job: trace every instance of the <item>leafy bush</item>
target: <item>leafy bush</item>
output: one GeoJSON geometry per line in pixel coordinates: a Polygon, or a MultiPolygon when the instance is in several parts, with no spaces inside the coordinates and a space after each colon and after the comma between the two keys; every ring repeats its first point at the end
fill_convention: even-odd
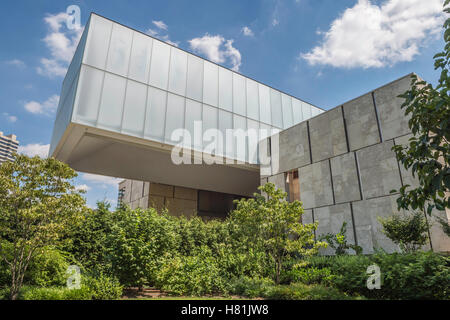
{"type": "Polygon", "coordinates": [[[327,287],[319,285],[306,285],[302,283],[294,283],[290,285],[280,285],[271,287],[266,295],[266,298],[280,300],[345,300],[356,299],[336,289],[331,287],[327,287]]]}
{"type": "Polygon", "coordinates": [[[320,241],[325,240],[331,248],[334,249],[336,255],[343,255],[347,254],[350,249],[354,251],[357,255],[362,254],[363,248],[357,245],[347,243],[347,230],[346,228],[347,222],[343,222],[340,231],[335,235],[330,233],[320,236],[319,239],[320,241]]]}
{"type": "Polygon", "coordinates": [[[378,219],[383,227],[383,233],[396,244],[405,252],[412,252],[417,250],[422,246],[426,244],[428,239],[428,225],[423,212],[415,212],[411,214],[407,213],[403,214],[395,214],[386,218],[379,217],[378,219]]]}
{"type": "Polygon", "coordinates": [[[29,287],[24,286],[19,294],[19,299],[28,300],[89,300],[93,297],[89,288],[83,285],[80,289],[69,289],[65,287],[53,287],[49,288],[29,287]]]}
{"type": "Polygon", "coordinates": [[[268,291],[274,284],[273,280],[268,278],[253,278],[246,276],[242,276],[244,277],[237,278],[233,281],[231,285],[231,293],[244,296],[251,298],[262,297],[266,296],[268,291]]]}
{"type": "Polygon", "coordinates": [[[306,284],[320,284],[327,285],[331,284],[335,277],[329,268],[320,268],[305,266],[307,267],[303,267],[291,270],[285,274],[285,283],[298,282],[306,284]]]}
{"type": "Polygon", "coordinates": [[[111,277],[107,276],[100,272],[95,277],[91,276],[83,278],[83,282],[89,289],[91,293],[93,300],[114,300],[119,299],[122,295],[123,287],[116,278],[111,277]]]}

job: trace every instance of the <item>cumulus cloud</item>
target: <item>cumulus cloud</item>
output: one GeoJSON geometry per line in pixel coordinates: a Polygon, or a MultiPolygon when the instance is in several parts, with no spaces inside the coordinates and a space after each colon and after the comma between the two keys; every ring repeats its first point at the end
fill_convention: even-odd
{"type": "Polygon", "coordinates": [[[85,184],[83,184],[75,186],[75,189],[78,191],[82,191],[86,192],[90,190],[91,190],[91,186],[90,188],[89,186],[85,184]]]}
{"type": "Polygon", "coordinates": [[[168,30],[168,26],[162,21],[157,21],[153,20],[152,23],[158,28],[164,30],[168,30]]]}
{"type": "Polygon", "coordinates": [[[332,22],[329,30],[322,34],[323,38],[322,43],[314,48],[309,52],[300,54],[300,58],[305,59],[310,65],[330,65],[335,67],[352,68],[360,67],[365,68],[378,68],[404,61],[412,61],[419,53],[419,49],[432,37],[439,34],[445,17],[442,12],[442,0],[411,0],[407,1],[401,0],[387,0],[379,5],[373,4],[368,0],[358,0],[357,4],[345,10],[342,15],[332,22]]]}
{"type": "Polygon", "coordinates": [[[38,156],[42,158],[47,158],[49,151],[50,145],[48,144],[44,145],[39,143],[35,144],[30,144],[18,147],[18,152],[22,154],[24,154],[30,157],[38,156]]]}
{"type": "Polygon", "coordinates": [[[51,115],[56,112],[58,106],[59,100],[59,96],[57,95],[53,95],[50,97],[45,101],[41,103],[40,102],[32,101],[27,102],[24,104],[24,108],[29,112],[34,114],[38,114],[51,115]]]}
{"type": "Polygon", "coordinates": [[[12,115],[11,115],[8,113],[3,113],[3,117],[4,115],[5,117],[6,118],[8,122],[13,123],[17,122],[18,118],[16,116],[12,115]]]}
{"type": "Polygon", "coordinates": [[[13,60],[9,60],[5,62],[6,64],[17,67],[23,69],[21,68],[25,68],[26,65],[22,60],[18,59],[11,59],[13,60]]]}
{"type": "Polygon", "coordinates": [[[119,182],[123,180],[122,179],[111,177],[99,175],[84,173],[81,177],[83,180],[89,183],[95,184],[99,186],[104,188],[112,186],[117,187],[119,182]]]}
{"type": "Polygon", "coordinates": [[[249,27],[245,26],[241,29],[241,32],[246,36],[250,36],[250,37],[254,36],[254,33],[253,32],[249,27]]]}
{"type": "Polygon", "coordinates": [[[230,63],[231,67],[234,71],[238,71],[241,64],[241,56],[240,51],[233,47],[233,39],[227,40],[221,35],[213,35],[206,34],[200,38],[195,38],[188,41],[192,50],[204,56],[208,59],[214,62],[219,63],[230,63]]]}
{"type": "Polygon", "coordinates": [[[49,31],[43,40],[50,52],[50,58],[42,58],[40,61],[41,65],[37,68],[37,72],[42,75],[50,77],[60,76],[64,76],[68,66],[73,56],[84,28],[76,25],[70,29],[67,28],[66,23],[69,16],[67,13],[63,12],[53,15],[49,14],[44,19],[49,31]]]}
{"type": "Polygon", "coordinates": [[[177,47],[179,46],[179,42],[171,41],[168,32],[168,26],[162,21],[157,21],[153,20],[152,23],[160,30],[157,30],[150,28],[146,31],[147,34],[154,37],[159,39],[165,42],[177,47]]]}

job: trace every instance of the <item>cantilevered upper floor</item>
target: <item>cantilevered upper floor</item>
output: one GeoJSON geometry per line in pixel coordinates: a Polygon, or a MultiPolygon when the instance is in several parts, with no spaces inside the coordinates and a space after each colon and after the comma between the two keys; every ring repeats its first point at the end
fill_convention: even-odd
{"type": "Polygon", "coordinates": [[[321,113],[321,109],[273,88],[147,35],[95,14],[91,14],[63,83],[50,149],[50,155],[66,162],[79,171],[193,187],[216,191],[243,194],[250,194],[258,184],[258,141],[272,132],[284,129],[321,113]],[[193,149],[201,152],[207,143],[200,138],[195,140],[194,123],[202,122],[202,132],[212,128],[224,132],[228,129],[255,129],[258,134],[257,140],[246,139],[244,154],[240,153],[232,142],[232,148],[223,150],[222,156],[240,160],[241,164],[216,166],[175,166],[170,159],[170,149],[181,141],[174,138],[173,133],[176,129],[184,129],[191,133],[193,149]]]}

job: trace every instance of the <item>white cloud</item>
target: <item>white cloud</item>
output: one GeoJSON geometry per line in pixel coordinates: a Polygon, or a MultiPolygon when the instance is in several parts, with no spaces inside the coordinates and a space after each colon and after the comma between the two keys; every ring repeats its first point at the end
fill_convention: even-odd
{"type": "Polygon", "coordinates": [[[17,59],[11,59],[13,60],[9,60],[5,62],[6,64],[14,66],[23,69],[21,68],[25,68],[26,64],[21,60],[17,59]]]}
{"type": "Polygon", "coordinates": [[[24,104],[24,108],[29,112],[35,114],[41,114],[50,115],[54,113],[57,109],[59,101],[59,96],[57,95],[52,95],[52,96],[48,98],[45,102],[41,103],[40,102],[32,101],[27,102],[24,104]]]}
{"type": "Polygon", "coordinates": [[[123,180],[122,179],[111,177],[106,176],[83,173],[81,178],[87,182],[90,183],[98,185],[104,188],[111,186],[116,187],[117,187],[119,182],[123,180]]]}
{"type": "Polygon", "coordinates": [[[357,67],[368,68],[374,67],[378,68],[404,61],[411,61],[419,52],[419,48],[434,35],[438,35],[445,17],[442,12],[442,0],[388,0],[379,5],[373,4],[368,0],[358,0],[357,4],[345,10],[342,15],[332,22],[329,30],[323,33],[323,39],[321,44],[313,48],[310,52],[302,54],[298,57],[305,59],[310,65],[330,65],[336,67],[353,68],[357,67]]]}
{"type": "Polygon", "coordinates": [[[75,189],[79,191],[83,191],[86,192],[90,190],[91,190],[91,186],[90,188],[89,186],[85,184],[83,184],[75,186],[75,189]]]}
{"type": "Polygon", "coordinates": [[[254,33],[253,32],[249,27],[245,26],[241,29],[241,32],[246,36],[250,36],[250,37],[254,36],[254,33]]]}
{"type": "Polygon", "coordinates": [[[66,12],[62,12],[54,15],[49,14],[44,19],[44,20],[48,27],[49,31],[43,40],[50,52],[51,58],[41,58],[41,65],[37,68],[37,72],[42,75],[52,77],[65,75],[67,68],[73,56],[84,28],[80,26],[75,26],[71,29],[67,28],[66,23],[69,16],[66,12]]]}
{"type": "Polygon", "coordinates": [[[208,59],[214,62],[219,63],[224,63],[228,61],[234,71],[238,71],[241,64],[241,55],[239,51],[232,46],[234,39],[226,40],[223,36],[219,35],[212,36],[206,33],[203,37],[199,38],[195,38],[188,41],[192,50],[198,53],[204,55],[208,59]]]}
{"type": "Polygon", "coordinates": [[[168,26],[162,21],[157,21],[153,20],[152,22],[154,25],[160,29],[168,31],[166,30],[168,30],[168,26]]]}
{"type": "Polygon", "coordinates": [[[279,25],[279,20],[276,18],[275,17],[272,21],[272,26],[274,27],[278,25],[279,25]]]}
{"type": "Polygon", "coordinates": [[[146,31],[147,34],[154,37],[159,39],[167,43],[177,47],[179,46],[179,42],[173,41],[172,41],[167,33],[168,31],[168,26],[162,21],[157,21],[153,20],[152,22],[159,30],[157,30],[150,28],[146,31]],[[163,33],[166,32],[166,34],[161,34],[161,30],[163,33]]]}
{"type": "Polygon", "coordinates": [[[8,113],[3,113],[3,114],[10,123],[14,123],[19,119],[16,116],[12,115],[11,115],[8,113]]]}
{"type": "Polygon", "coordinates": [[[24,154],[30,157],[38,156],[42,158],[47,158],[50,146],[49,144],[44,145],[37,143],[39,144],[30,144],[18,147],[18,153],[24,154]]]}

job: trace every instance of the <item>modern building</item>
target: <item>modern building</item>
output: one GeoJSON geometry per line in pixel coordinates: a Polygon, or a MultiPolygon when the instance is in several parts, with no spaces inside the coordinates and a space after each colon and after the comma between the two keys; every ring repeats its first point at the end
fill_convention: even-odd
{"type": "MultiPolygon", "coordinates": [[[[205,217],[224,217],[232,207],[234,198],[251,197],[261,183],[272,182],[288,192],[290,199],[301,199],[306,210],[304,221],[319,221],[318,233],[337,232],[343,221],[347,221],[350,240],[364,247],[366,253],[379,246],[389,251],[399,250],[381,233],[376,217],[396,213],[395,197],[389,191],[414,180],[401,167],[391,150],[392,144],[405,143],[410,133],[397,96],[409,87],[409,75],[363,96],[325,112],[319,108],[240,74],[98,15],[92,13],[64,80],[51,143],[50,155],[65,162],[78,171],[124,178],[119,187],[119,202],[129,204],[132,208],[153,206],[160,210],[166,208],[174,215],[199,215],[205,217]]],[[[432,226],[431,244],[435,250],[450,250],[450,244],[437,226],[432,226]]]]}
{"type": "Polygon", "coordinates": [[[18,142],[17,139],[16,135],[12,134],[8,135],[4,135],[0,130],[0,164],[6,161],[13,161],[12,154],[17,152],[19,144],[19,140],[18,142]]]}

